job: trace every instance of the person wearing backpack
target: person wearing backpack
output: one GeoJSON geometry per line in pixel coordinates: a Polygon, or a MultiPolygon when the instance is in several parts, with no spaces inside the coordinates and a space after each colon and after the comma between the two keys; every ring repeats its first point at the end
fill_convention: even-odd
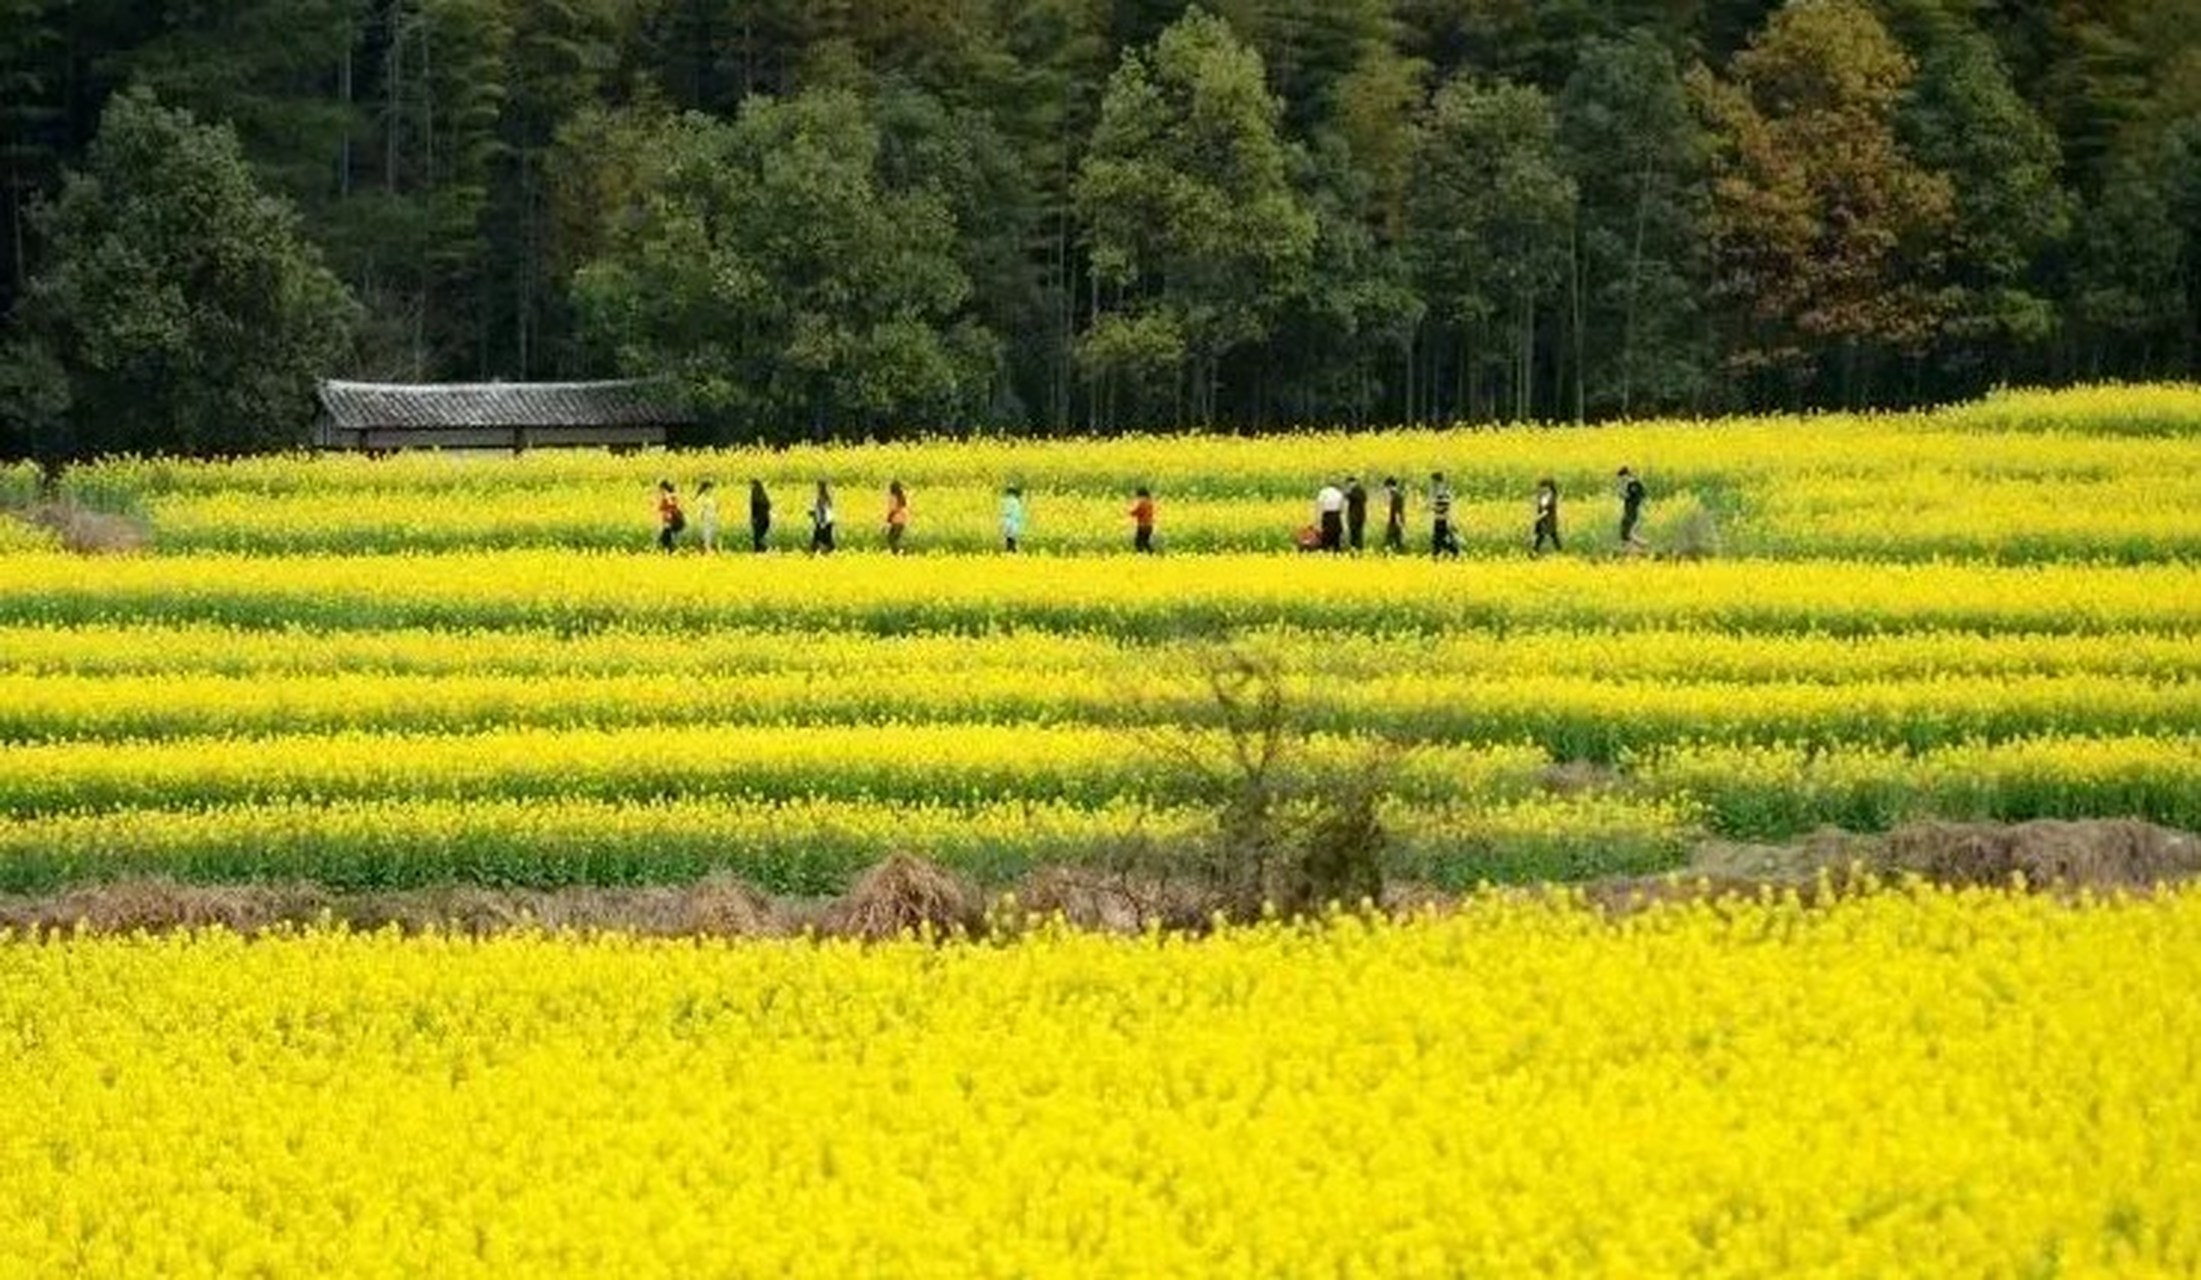
{"type": "Polygon", "coordinates": [[[657,488],[657,507],[660,526],[657,543],[661,551],[669,554],[674,552],[678,535],[685,530],[686,523],[674,484],[668,479],[661,479],[657,488]]]}
{"type": "Polygon", "coordinates": [[[832,553],[835,549],[835,516],[829,484],[822,480],[817,483],[816,493],[811,511],[813,533],[810,549],[813,553],[832,553]]]}

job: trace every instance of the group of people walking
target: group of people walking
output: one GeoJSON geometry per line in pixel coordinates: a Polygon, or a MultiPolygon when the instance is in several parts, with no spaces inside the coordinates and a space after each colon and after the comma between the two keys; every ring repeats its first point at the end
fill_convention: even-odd
{"type": "MultiPolygon", "coordinates": [[[[1316,496],[1316,523],[1301,529],[1296,539],[1302,550],[1338,553],[1365,549],[1372,495],[1357,475],[1340,484],[1333,480],[1324,484],[1316,496]]],[[[1455,495],[1444,472],[1431,473],[1428,497],[1431,524],[1430,549],[1433,557],[1459,558],[1462,548],[1454,513],[1455,495]]],[[[1545,477],[1538,482],[1533,496],[1532,553],[1563,550],[1559,513],[1559,491],[1555,480],[1545,477]]],[[[1618,487],[1622,510],[1620,538],[1623,549],[1632,553],[1648,548],[1639,533],[1641,515],[1648,490],[1629,467],[1618,471],[1618,487]]],[[[1381,486],[1384,520],[1382,546],[1385,551],[1400,552],[1406,550],[1407,492],[1396,477],[1385,477],[1381,486]]]]}
{"type": "MultiPolygon", "coordinates": [[[[1356,475],[1343,481],[1327,480],[1316,494],[1315,523],[1299,530],[1294,539],[1301,550],[1334,553],[1365,550],[1373,494],[1356,475]]],[[[1430,476],[1431,555],[1456,559],[1463,553],[1454,514],[1455,496],[1444,472],[1430,476]]],[[[1616,485],[1621,506],[1620,543],[1630,554],[1647,549],[1639,526],[1648,491],[1630,467],[1621,467],[1616,485]]],[[[1562,551],[1558,484],[1548,476],[1536,484],[1531,552],[1562,551]]],[[[1396,477],[1385,477],[1380,487],[1384,520],[1381,547],[1387,552],[1407,550],[1407,490],[1396,477]]],[[[831,484],[819,480],[808,511],[811,553],[829,553],[837,549],[837,514],[831,484]]],[[[667,478],[657,484],[658,546],[667,553],[674,551],[689,522],[675,484],[667,478]]],[[[886,546],[891,554],[903,554],[912,508],[906,487],[898,478],[888,484],[884,521],[886,546]]],[[[1005,552],[1018,553],[1026,533],[1027,515],[1022,486],[1012,484],[1001,493],[998,524],[1005,552]]],[[[1133,550],[1141,555],[1156,553],[1157,504],[1150,488],[1140,486],[1126,515],[1133,522],[1133,550]]],[[[714,481],[704,479],[695,492],[695,508],[702,550],[717,553],[722,517],[714,481]]],[[[749,527],[752,551],[762,553],[770,547],[774,504],[761,480],[749,480],[749,527]]]]}

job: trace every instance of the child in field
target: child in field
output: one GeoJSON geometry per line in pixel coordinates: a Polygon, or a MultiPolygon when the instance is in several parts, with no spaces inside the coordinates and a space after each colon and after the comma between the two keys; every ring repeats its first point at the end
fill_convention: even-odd
{"type": "Polygon", "coordinates": [[[772,503],[764,486],[760,480],[752,478],[750,482],[750,523],[753,551],[760,554],[767,549],[771,522],[772,503]]]}
{"type": "Polygon", "coordinates": [[[657,541],[660,550],[668,554],[674,551],[677,537],[685,529],[685,520],[675,487],[669,479],[661,479],[657,488],[657,507],[660,527],[657,541]]]}
{"type": "Polygon", "coordinates": [[[886,531],[888,547],[891,554],[902,555],[904,538],[910,515],[907,493],[899,479],[890,482],[886,518],[886,531]]]}
{"type": "Polygon", "coordinates": [[[1006,552],[1017,553],[1026,528],[1026,510],[1020,486],[1012,485],[1006,489],[1000,505],[1000,524],[1006,552]]]}
{"type": "Polygon", "coordinates": [[[1558,509],[1558,494],[1554,480],[1548,477],[1539,481],[1536,492],[1533,554],[1541,554],[1547,539],[1555,552],[1563,550],[1560,537],[1558,509]]]}
{"type": "Polygon", "coordinates": [[[715,481],[705,480],[700,485],[697,492],[698,515],[702,548],[707,553],[716,553],[720,514],[718,500],[715,490],[715,481]]]}
{"type": "Polygon", "coordinates": [[[1386,523],[1384,535],[1384,549],[1390,552],[1403,552],[1405,548],[1406,498],[1404,489],[1396,477],[1387,477],[1383,483],[1386,499],[1386,523]]]}
{"type": "Polygon", "coordinates": [[[1128,513],[1135,525],[1134,550],[1140,554],[1151,554],[1155,552],[1154,536],[1156,520],[1156,506],[1149,489],[1142,486],[1136,490],[1135,503],[1128,513]]]}
{"type": "Polygon", "coordinates": [[[827,482],[819,481],[817,486],[811,514],[813,525],[813,534],[810,549],[813,553],[832,553],[835,549],[835,516],[830,489],[827,482]]]}

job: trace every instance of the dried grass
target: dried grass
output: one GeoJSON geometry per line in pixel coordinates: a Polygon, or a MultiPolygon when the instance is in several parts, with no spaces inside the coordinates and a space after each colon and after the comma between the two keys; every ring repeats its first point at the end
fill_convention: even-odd
{"type": "Polygon", "coordinates": [[[899,852],[865,873],[842,898],[827,907],[820,921],[824,933],[870,941],[889,940],[914,934],[940,937],[977,934],[985,924],[981,895],[967,882],[934,863],[899,852]]]}
{"type": "Polygon", "coordinates": [[[83,555],[133,554],[142,550],[150,543],[149,531],[143,523],[133,518],[94,510],[64,501],[37,504],[21,514],[22,518],[32,525],[49,530],[57,536],[66,551],[83,555]]]}
{"type": "Polygon", "coordinates": [[[1583,887],[1588,899],[1608,909],[1639,909],[1659,902],[1752,895],[1769,890],[1793,891],[1815,901],[1823,880],[1839,893],[1859,874],[1885,879],[1911,875],[1946,887],[2009,887],[2021,879],[2031,891],[2055,893],[2141,891],[2201,877],[2201,836],[2131,820],[2039,821],[2017,824],[1928,822],[1909,825],[1883,836],[1866,836],[1828,827],[1787,846],[1711,842],[1701,847],[1687,869],[1672,875],[1608,879],[1583,887]]]}
{"type": "Polygon", "coordinates": [[[1965,885],[2007,885],[2020,876],[2035,889],[2116,891],[2147,888],[2201,875],[2201,840],[2193,835],[2136,821],[2038,821],[2015,825],[1924,823],[1903,828],[1888,836],[1883,863],[1891,871],[1914,872],[1938,883],[1965,885]]]}
{"type": "MultiPolygon", "coordinates": [[[[0,929],[20,934],[76,930],[109,935],[217,927],[248,935],[331,920],[356,928],[487,936],[526,929],[683,937],[766,938],[812,934],[878,941],[908,936],[980,936],[990,928],[983,895],[965,880],[931,862],[899,854],[867,872],[843,897],[822,903],[773,898],[727,873],[682,886],[505,890],[463,885],[401,892],[341,894],[313,884],[199,885],[158,878],[89,885],[47,896],[0,898],[0,929]]],[[[2201,837],[2135,821],[2035,822],[2014,825],[1923,822],[1877,838],[1828,829],[1789,845],[1707,844],[1686,871],[1672,875],[1607,879],[1579,886],[1585,900],[1611,912],[1639,910],[1657,903],[1790,891],[1816,901],[1823,882],[1841,890],[1855,871],[1885,877],[1913,874],[1946,886],[2010,886],[2020,875],[2035,892],[2136,891],[2201,877],[2201,837]]],[[[1009,929],[1056,917],[1075,928],[1102,932],[1203,931],[1212,925],[1217,903],[1195,883],[1101,867],[1052,865],[1033,871],[1012,895],[1016,911],[991,923],[1009,929]]],[[[1429,885],[1387,884],[1378,909],[1394,917],[1449,910],[1461,900],[1429,885]]]]}

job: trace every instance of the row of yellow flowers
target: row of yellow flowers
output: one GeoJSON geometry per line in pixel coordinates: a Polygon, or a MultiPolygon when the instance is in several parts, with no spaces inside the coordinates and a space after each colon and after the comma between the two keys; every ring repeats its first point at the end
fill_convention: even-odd
{"type": "Polygon", "coordinates": [[[1203,942],[1045,934],[1013,945],[673,944],[526,935],[486,941],[315,932],[248,945],[222,933],[0,945],[0,1271],[28,1276],[469,1275],[1962,1276],[2172,1277],[2201,1270],[2201,1107],[2200,894],[2082,905],[2004,893],[1906,891],[1809,911],[1789,900],[1660,909],[1614,923],[1559,902],[1490,899],[1442,921],[1237,930],[1203,942]]]}
{"type": "MultiPolygon", "coordinates": [[[[1100,632],[1021,629],[982,633],[868,634],[736,627],[680,630],[618,628],[574,634],[551,630],[306,630],[144,623],[0,626],[0,670],[31,674],[273,677],[310,675],[509,676],[547,677],[677,675],[707,678],[753,674],[871,672],[885,679],[986,679],[995,674],[1071,676],[1089,672],[1194,675],[1210,650],[1196,643],[1165,647],[1100,632]]],[[[1828,684],[1913,681],[1952,677],[2103,676],[2169,682],[2201,678],[2201,650],[2188,635],[2133,632],[2094,634],[1928,631],[1849,635],[1767,631],[1560,629],[1421,633],[1269,627],[1241,630],[1229,643],[1270,659],[1289,678],[1318,685],[1401,673],[1462,680],[1535,675],[1655,681],[1828,684]]]]}
{"type": "MultiPolygon", "coordinates": [[[[1092,862],[1136,837],[1162,849],[1184,849],[1213,833],[1213,815],[1126,796],[1094,803],[1039,800],[946,803],[929,800],[801,797],[773,799],[711,794],[624,801],[559,796],[266,801],[193,807],[31,815],[0,823],[0,892],[41,893],[82,883],[138,877],[169,877],[198,883],[312,882],[341,889],[388,889],[453,883],[536,886],[683,883],[726,872],[769,892],[803,895],[839,893],[857,873],[895,852],[930,858],[990,886],[1008,883],[1037,866],[1092,862]]],[[[1664,870],[1678,864],[1702,829],[1698,811],[1686,802],[1591,792],[1575,795],[1484,796],[1464,805],[1386,805],[1382,814],[1397,874],[1446,887],[1664,870]]]]}
{"type": "Polygon", "coordinates": [[[1728,554],[1911,560],[1953,555],[2007,560],[2189,557],[2201,550],[2201,454],[2183,423],[2201,422],[2201,389],[2127,388],[2147,429],[2124,424],[2112,393],[2000,399],[1942,414],[1629,424],[1592,431],[1315,433],[1257,440],[1203,437],[1052,441],[943,440],[904,444],[659,455],[543,454],[520,459],[414,456],[386,459],[287,457],[230,463],[120,460],[73,471],[67,488],[89,502],[143,513],[164,550],[377,553],[525,547],[645,548],[655,510],[645,498],[660,477],[690,492],[706,477],[719,480],[722,542],[746,546],[750,476],[771,487],[780,546],[804,544],[814,484],[832,480],[844,543],[869,547],[883,518],[886,483],[898,478],[915,491],[912,549],[961,553],[996,545],[995,500],[1004,484],[1022,484],[1027,498],[1026,546],[1079,554],[1122,548],[1128,535],[1125,507],[1134,486],[1152,487],[1161,500],[1164,543],[1181,551],[1279,551],[1307,518],[1315,485],[1355,473],[1372,489],[1375,536],[1380,537],[1384,476],[1407,486],[1413,540],[1426,539],[1430,472],[1444,469],[1459,497],[1453,523],[1472,552],[1516,553],[1529,542],[1531,488],[1546,475],[1559,483],[1576,554],[1614,545],[1614,468],[1631,463],[1652,480],[1649,534],[1654,546],[1700,550],[1716,539],[1728,554]]]}
{"type": "Polygon", "coordinates": [[[651,557],[530,550],[393,557],[267,556],[84,558],[31,554],[0,556],[0,625],[148,621],[328,629],[548,627],[568,631],[621,627],[968,632],[1034,628],[1171,639],[1274,626],[1387,633],[1485,629],[1737,630],[1875,634],[1911,630],[2201,634],[2201,562],[2005,566],[1955,562],[1908,564],[1727,560],[1689,564],[1509,559],[1434,564],[1422,558],[1354,560],[1327,556],[1185,555],[1138,561],[1037,556],[847,557],[651,557]]]}
{"type": "Polygon", "coordinates": [[[116,460],[73,470],[70,489],[91,500],[126,502],[164,494],[238,491],[263,495],[427,489],[462,496],[572,488],[638,492],[672,471],[679,481],[716,478],[729,500],[744,499],[747,479],[762,478],[799,508],[803,486],[824,478],[881,490],[892,477],[922,488],[966,486],[985,491],[1018,480],[1037,492],[1119,492],[1142,482],[1181,496],[1300,495],[1328,475],[1425,481],[1432,470],[1446,470],[1466,493],[1523,494],[1540,476],[1554,476],[1576,493],[1607,492],[1615,468],[1630,464],[1681,489],[1742,477],[1938,472],[1996,478],[2100,476],[2106,469],[2140,476],[2192,470],[2192,440],[2201,434],[2201,386],[2096,389],[1993,400],[1930,414],[1772,416],[1711,422],[1671,421],[1605,424],[1593,429],[1503,430],[1403,428],[1363,433],[1312,431],[1257,437],[1201,435],[1064,439],[944,438],[893,443],[616,456],[600,452],[540,451],[516,458],[414,455],[389,458],[284,456],[214,463],[172,459],[116,460]]]}
{"type": "MultiPolygon", "coordinates": [[[[815,798],[968,806],[1007,800],[1101,806],[1125,797],[1190,804],[1210,795],[1197,764],[1223,768],[1226,744],[1214,730],[889,722],[884,724],[783,726],[657,725],[618,729],[496,729],[474,734],[293,734],[274,737],[64,741],[0,747],[0,807],[13,816],[259,803],[422,798],[453,801],[577,797],[612,802],[733,794],[768,800],[815,798]]],[[[1613,786],[1706,809],[1730,835],[1781,835],[1829,821],[1872,831],[1912,818],[2142,817],[2189,828],[2201,827],[2201,735],[2044,735],[1913,750],[1870,743],[1663,744],[1623,751],[1613,786]]],[[[1298,765],[1314,773],[1389,759],[1399,800],[1414,807],[1519,801],[1548,784],[1554,758],[1537,744],[1386,744],[1365,736],[1317,735],[1304,739],[1298,765]]]]}
{"type": "MultiPolygon", "coordinates": [[[[1834,555],[1880,559],[1980,556],[1999,559],[2137,559],[2201,553],[2201,468],[2156,469],[2159,460],[2129,459],[2101,478],[2048,477],[1993,481],[1966,470],[1875,471],[1863,475],[1739,477],[1716,487],[1662,488],[1643,529],[1652,545],[1666,549],[1798,557],[1834,555]],[[1709,507],[1716,548],[1687,528],[1709,507]]],[[[143,504],[163,551],[386,553],[527,547],[640,551],[650,547],[655,512],[628,487],[456,494],[423,489],[319,489],[274,497],[238,489],[157,497],[143,504]]],[[[1161,541],[1175,551],[1288,551],[1292,533],[1312,518],[1311,493],[1257,496],[1162,492],[1161,541]]],[[[1035,491],[1026,493],[1026,550],[1094,554],[1129,550],[1128,492],[1035,491]]],[[[998,546],[997,494],[988,488],[952,486],[917,490],[905,548],[917,552],[969,552],[998,546]]],[[[1453,528],[1469,553],[1493,555],[1527,551],[1532,540],[1531,494],[1464,496],[1453,506],[1453,528]]],[[[1605,483],[1577,477],[1560,510],[1569,554],[1605,554],[1615,547],[1619,507],[1605,483]]],[[[881,550],[885,497],[866,483],[843,484],[834,501],[842,550],[881,550]]],[[[768,546],[803,550],[810,536],[811,489],[790,484],[778,494],[768,546]]],[[[752,550],[745,494],[722,494],[715,546],[726,553],[752,550]]],[[[1430,529],[1426,497],[1416,492],[1404,523],[1409,553],[1427,552],[1430,529]]],[[[1384,499],[1375,494],[1366,542],[1373,551],[1383,540],[1384,499]]],[[[703,528],[695,521],[685,542],[700,550],[703,528]]]]}
{"type": "MultiPolygon", "coordinates": [[[[1218,708],[1174,655],[1144,668],[1128,662],[1069,670],[905,670],[858,661],[835,669],[700,675],[688,672],[600,675],[371,673],[252,675],[0,673],[0,742],[225,735],[257,737],[305,732],[467,732],[494,729],[671,726],[715,727],[731,743],[786,725],[968,724],[1132,727],[1217,722],[1218,708]]],[[[2156,680],[2115,675],[1964,675],[1847,682],[1717,681],[1525,674],[1494,676],[1412,669],[1397,673],[1291,679],[1287,720],[1304,731],[1417,741],[1534,742],[1556,758],[1610,761],[1618,752],[1687,739],[1844,745],[1874,743],[1926,749],[1958,742],[2044,734],[2201,733],[2201,680],[2156,680]]]]}

